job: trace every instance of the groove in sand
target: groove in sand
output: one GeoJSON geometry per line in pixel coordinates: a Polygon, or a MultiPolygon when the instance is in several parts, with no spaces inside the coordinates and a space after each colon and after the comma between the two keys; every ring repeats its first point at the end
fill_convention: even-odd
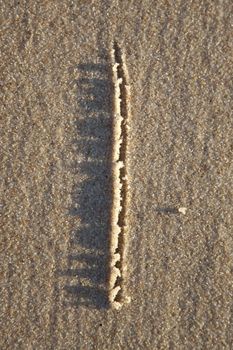
{"type": "Polygon", "coordinates": [[[127,165],[126,159],[127,147],[128,119],[130,115],[130,91],[128,83],[128,75],[126,67],[124,54],[118,44],[115,41],[111,50],[112,70],[112,75],[114,91],[113,112],[113,138],[112,161],[113,191],[113,196],[111,217],[111,221],[110,266],[109,291],[109,300],[112,307],[118,309],[122,307],[123,303],[130,301],[130,298],[126,296],[124,283],[126,267],[125,255],[126,251],[126,241],[127,227],[126,218],[128,202],[127,165]]]}

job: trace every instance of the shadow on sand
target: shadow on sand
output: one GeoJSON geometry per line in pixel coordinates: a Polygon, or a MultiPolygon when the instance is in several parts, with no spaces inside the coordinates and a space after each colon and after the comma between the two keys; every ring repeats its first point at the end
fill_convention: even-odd
{"type": "Polygon", "coordinates": [[[111,200],[111,160],[112,138],[112,88],[110,72],[110,68],[108,64],[83,63],[78,65],[78,77],[76,81],[77,101],[81,113],[76,121],[77,135],[75,142],[78,157],[84,159],[82,163],[77,163],[77,168],[82,175],[82,181],[74,187],[72,195],[72,205],[69,211],[69,215],[76,216],[80,219],[80,228],[71,234],[70,241],[70,253],[68,257],[68,267],[66,271],[59,271],[60,275],[68,277],[67,281],[73,281],[65,286],[65,291],[67,295],[67,300],[71,300],[71,306],[78,306],[82,305],[94,308],[108,308],[107,290],[109,249],[109,235],[111,200]]]}

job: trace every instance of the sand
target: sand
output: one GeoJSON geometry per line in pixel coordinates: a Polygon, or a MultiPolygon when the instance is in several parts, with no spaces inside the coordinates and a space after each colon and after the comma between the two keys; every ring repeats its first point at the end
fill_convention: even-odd
{"type": "Polygon", "coordinates": [[[233,349],[233,305],[232,164],[232,99],[231,1],[105,1],[29,1],[3,1],[1,5],[1,78],[0,165],[1,288],[0,349],[98,349],[233,349]],[[127,169],[130,199],[127,208],[127,271],[123,287],[132,301],[118,310],[110,309],[108,301],[109,253],[112,201],[113,89],[110,51],[115,40],[125,51],[131,95],[131,115],[127,143],[127,169]]]}

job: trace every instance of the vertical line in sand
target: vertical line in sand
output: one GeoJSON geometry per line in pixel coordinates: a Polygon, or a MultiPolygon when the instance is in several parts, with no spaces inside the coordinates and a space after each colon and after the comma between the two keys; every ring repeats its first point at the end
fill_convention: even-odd
{"type": "Polygon", "coordinates": [[[110,246],[110,267],[109,290],[109,301],[111,306],[116,309],[120,309],[124,303],[130,302],[130,298],[126,296],[125,285],[126,262],[127,228],[128,187],[127,178],[127,146],[128,122],[130,114],[130,91],[128,83],[128,74],[125,62],[125,56],[117,42],[114,42],[111,50],[112,72],[112,76],[114,92],[113,97],[113,135],[112,158],[112,176],[113,180],[112,197],[111,225],[110,246]]]}

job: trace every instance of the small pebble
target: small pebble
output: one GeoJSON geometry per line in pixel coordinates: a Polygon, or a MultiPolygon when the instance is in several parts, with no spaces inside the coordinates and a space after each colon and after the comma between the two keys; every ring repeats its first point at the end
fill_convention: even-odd
{"type": "Polygon", "coordinates": [[[178,209],[178,213],[179,212],[185,215],[187,210],[187,208],[186,207],[182,207],[178,209]]]}

